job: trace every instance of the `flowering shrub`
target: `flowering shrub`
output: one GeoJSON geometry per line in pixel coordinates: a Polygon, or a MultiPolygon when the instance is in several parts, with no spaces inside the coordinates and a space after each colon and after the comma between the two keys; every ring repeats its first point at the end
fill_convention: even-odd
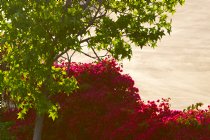
{"type": "MultiPolygon", "coordinates": [[[[69,76],[74,75],[77,80],[79,84],[79,90],[75,93],[68,97],[64,94],[61,94],[54,97],[55,101],[58,101],[61,108],[60,111],[60,118],[62,118],[64,128],[59,128],[60,132],[56,134],[59,136],[53,136],[53,138],[57,137],[58,138],[62,137],[64,139],[93,139],[91,140],[102,138],[106,139],[108,133],[109,134],[125,122],[126,122],[130,115],[136,111],[138,107],[138,103],[140,99],[138,92],[138,89],[134,87],[134,82],[130,76],[121,74],[121,69],[114,60],[104,60],[98,63],[82,64],[72,63],[69,71],[68,72],[69,76]]],[[[45,125],[45,130],[50,130],[56,129],[49,125],[45,125]]],[[[57,127],[61,125],[60,123],[54,126],[57,127]]],[[[57,66],[55,67],[61,67],[65,64],[57,66]]],[[[43,139],[47,139],[48,135],[43,139]]],[[[53,122],[48,122],[50,124],[53,122]]]]}
{"type": "Polygon", "coordinates": [[[183,111],[170,110],[169,107],[168,100],[163,99],[161,103],[152,101],[146,104],[142,103],[140,106],[142,108],[132,115],[126,124],[125,122],[122,126],[115,130],[112,136],[113,139],[122,140],[141,140],[139,139],[148,140],[204,140],[210,140],[210,111],[208,110],[191,109],[183,112],[183,111]]]}
{"type": "MultiPolygon", "coordinates": [[[[62,92],[51,97],[53,101],[58,103],[60,107],[59,114],[59,118],[54,121],[46,117],[44,123],[42,138],[44,140],[55,140],[59,139],[66,140],[82,140],[86,139],[95,140],[167,140],[188,140],[192,139],[201,140],[206,140],[210,139],[210,112],[207,110],[202,110],[191,108],[185,111],[181,111],[171,110],[169,106],[169,99],[163,99],[160,101],[149,101],[146,103],[141,100],[138,93],[138,89],[134,86],[134,82],[129,75],[123,74],[119,65],[113,60],[104,59],[102,62],[85,64],[71,63],[70,68],[69,68],[67,63],[55,64],[55,67],[59,67],[67,71],[69,77],[73,75],[77,80],[80,88],[73,94],[69,96],[62,92]]],[[[17,140],[31,140],[32,136],[35,117],[33,109],[30,111],[24,120],[16,120],[16,114],[17,110],[9,110],[3,114],[1,121],[9,121],[13,120],[15,124],[9,128],[10,132],[16,136],[17,140]]]]}

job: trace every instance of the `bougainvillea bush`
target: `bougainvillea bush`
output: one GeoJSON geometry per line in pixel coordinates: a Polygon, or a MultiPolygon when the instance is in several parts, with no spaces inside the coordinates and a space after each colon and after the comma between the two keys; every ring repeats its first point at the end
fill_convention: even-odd
{"type": "MultiPolygon", "coordinates": [[[[134,82],[130,76],[122,73],[121,67],[112,59],[106,59],[96,63],[72,63],[69,65],[65,62],[58,64],[57,62],[54,67],[63,69],[67,72],[69,77],[73,75],[77,80],[80,88],[69,96],[62,92],[59,93],[51,97],[52,101],[57,102],[60,107],[59,112],[59,118],[53,121],[46,116],[42,135],[42,140],[126,140],[204,140],[210,140],[210,114],[209,110],[200,110],[197,108],[190,108],[185,111],[170,110],[169,100],[165,99],[154,101],[143,102],[139,96],[138,89],[134,86],[134,82]]],[[[32,138],[35,116],[34,110],[30,110],[24,120],[16,120],[17,109],[11,109],[4,112],[2,116],[1,121],[5,122],[12,121],[15,123],[8,129],[18,140],[31,140],[32,138]]]]}

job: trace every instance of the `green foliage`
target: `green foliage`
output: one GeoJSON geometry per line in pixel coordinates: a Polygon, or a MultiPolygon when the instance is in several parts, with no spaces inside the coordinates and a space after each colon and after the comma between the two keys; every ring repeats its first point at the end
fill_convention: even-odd
{"type": "Polygon", "coordinates": [[[10,127],[14,124],[11,122],[0,122],[0,139],[3,140],[15,140],[15,137],[11,136],[11,133],[10,135],[8,128],[9,130],[9,126],[10,127]]]}
{"type": "Polygon", "coordinates": [[[1,91],[6,90],[6,94],[15,102],[20,110],[19,118],[22,118],[29,108],[35,108],[39,114],[48,112],[50,117],[55,118],[57,109],[55,109],[56,103],[51,102],[48,98],[52,95],[63,91],[68,94],[78,87],[75,78],[64,79],[66,74],[60,69],[52,67],[53,63],[64,54],[68,52],[69,50],[85,54],[83,50],[85,42],[88,48],[92,50],[96,56],[92,58],[100,58],[94,50],[105,50],[117,59],[131,58],[132,53],[131,44],[135,44],[140,47],[147,46],[155,47],[157,42],[166,32],[171,33],[171,22],[168,18],[168,13],[174,13],[176,4],[183,4],[184,0],[122,0],[90,0],[85,1],[71,0],[0,0],[0,50],[4,52],[0,63],[6,63],[7,69],[0,73],[1,82],[0,83],[1,91]]]}
{"type": "Polygon", "coordinates": [[[200,108],[201,107],[203,106],[203,103],[199,102],[200,103],[192,104],[193,105],[186,107],[188,108],[183,110],[184,112],[192,110],[197,110],[197,112],[200,108]]]}
{"type": "MultiPolygon", "coordinates": [[[[2,84],[1,83],[3,82],[3,78],[4,79],[2,70],[0,70],[0,92],[2,89],[2,84]]],[[[1,91],[0,94],[1,96],[1,91]]]]}

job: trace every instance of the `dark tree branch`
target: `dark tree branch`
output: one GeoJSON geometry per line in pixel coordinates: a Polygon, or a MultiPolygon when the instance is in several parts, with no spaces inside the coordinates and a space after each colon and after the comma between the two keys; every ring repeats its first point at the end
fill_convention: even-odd
{"type": "Polygon", "coordinates": [[[97,18],[97,16],[100,11],[102,6],[102,1],[104,0],[100,0],[99,2],[99,6],[94,16],[89,22],[87,26],[82,30],[79,31],[77,35],[78,36],[80,36],[85,33],[88,28],[93,25],[94,22],[97,18]]]}
{"type": "Polygon", "coordinates": [[[68,62],[67,72],[69,75],[70,70],[70,66],[71,60],[68,53],[66,53],[68,60],[67,58],[68,62]]]}
{"type": "Polygon", "coordinates": [[[93,59],[96,59],[96,57],[94,57],[82,51],[79,52],[93,59]]]}
{"type": "Polygon", "coordinates": [[[101,61],[101,59],[98,55],[93,47],[92,46],[90,47],[93,52],[98,60],[99,61],[101,61]]]}
{"type": "MultiPolygon", "coordinates": [[[[88,24],[85,28],[81,30],[77,33],[77,37],[78,37],[87,32],[87,29],[91,27],[96,20],[97,19],[104,17],[106,15],[107,11],[105,11],[105,13],[101,15],[98,16],[98,15],[100,12],[102,8],[102,4],[103,0],[99,0],[98,3],[99,1],[99,7],[98,7],[96,12],[95,13],[94,17],[91,19],[90,20],[88,24]]],[[[68,52],[68,51],[71,49],[67,47],[65,50],[56,56],[54,57],[54,61],[55,61],[64,54],[68,52]]],[[[87,42],[93,37],[88,37],[90,38],[87,38],[83,40],[80,41],[80,43],[87,42]]],[[[91,57],[89,58],[94,58],[94,59],[96,58],[89,55],[84,53],[85,52],[80,52],[84,54],[85,54],[85,55],[91,57]]],[[[67,0],[66,5],[68,4],[69,6],[70,2],[72,2],[71,0],[67,0]]]]}
{"type": "Polygon", "coordinates": [[[65,7],[64,7],[67,12],[67,10],[70,6],[71,8],[72,2],[72,0],[66,0],[65,7]]]}
{"type": "Polygon", "coordinates": [[[89,42],[89,40],[93,38],[94,37],[90,37],[80,40],[80,43],[89,42]]]}
{"type": "MultiPolygon", "coordinates": [[[[70,49],[71,48],[66,48],[65,50],[56,56],[54,57],[54,61],[56,61],[59,57],[63,57],[61,56],[63,55],[69,51],[70,49]]],[[[87,42],[93,37],[89,37],[89,38],[84,39],[79,42],[80,44],[86,42],[87,42]]],[[[75,49],[74,51],[76,51],[75,49]]]]}
{"type": "Polygon", "coordinates": [[[85,12],[86,8],[87,10],[88,4],[89,4],[91,0],[86,0],[86,2],[82,5],[85,12]]]}
{"type": "Polygon", "coordinates": [[[69,75],[70,69],[71,60],[76,51],[74,51],[71,55],[70,57],[68,53],[66,53],[68,60],[68,64],[67,71],[69,75]]]}
{"type": "Polygon", "coordinates": [[[70,63],[71,61],[71,60],[73,56],[76,52],[77,51],[74,51],[69,58],[70,63]]]}

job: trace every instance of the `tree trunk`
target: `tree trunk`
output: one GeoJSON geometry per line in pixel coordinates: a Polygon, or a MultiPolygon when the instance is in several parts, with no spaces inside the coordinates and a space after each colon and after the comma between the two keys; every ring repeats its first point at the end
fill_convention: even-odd
{"type": "Polygon", "coordinates": [[[41,115],[37,114],[36,117],[35,125],[34,129],[33,140],[41,140],[41,136],[42,130],[44,119],[44,115],[41,115]]]}

